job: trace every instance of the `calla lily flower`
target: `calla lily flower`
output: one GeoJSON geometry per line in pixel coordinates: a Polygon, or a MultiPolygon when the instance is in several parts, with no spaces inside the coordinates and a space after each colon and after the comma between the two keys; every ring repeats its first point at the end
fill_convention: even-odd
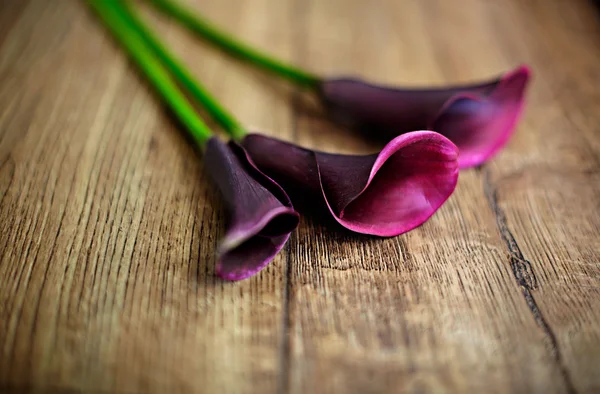
{"type": "Polygon", "coordinates": [[[280,186],[258,169],[241,146],[233,142],[225,143],[214,137],[207,142],[205,153],[205,167],[221,192],[228,217],[225,234],[218,251],[216,274],[226,280],[239,280],[252,276],[266,266],[281,249],[299,222],[299,215],[293,208],[289,198],[280,186]]]}
{"type": "Polygon", "coordinates": [[[284,187],[294,202],[314,204],[318,202],[329,210],[338,223],[355,232],[385,237],[398,235],[419,226],[432,216],[454,191],[458,176],[458,149],[452,142],[440,134],[429,131],[417,131],[398,136],[386,145],[380,153],[369,155],[344,155],[325,153],[302,148],[295,145],[258,134],[249,134],[240,142],[260,169],[284,187]]]}
{"type": "Polygon", "coordinates": [[[506,144],[513,132],[524,105],[524,97],[527,84],[530,78],[530,71],[528,67],[522,66],[492,81],[472,85],[451,87],[444,89],[410,89],[390,88],[373,85],[355,79],[332,79],[321,82],[319,88],[321,99],[338,119],[357,126],[368,135],[388,140],[404,132],[421,129],[434,130],[448,138],[457,145],[460,151],[459,166],[463,168],[480,165],[494,155],[506,144]]]}

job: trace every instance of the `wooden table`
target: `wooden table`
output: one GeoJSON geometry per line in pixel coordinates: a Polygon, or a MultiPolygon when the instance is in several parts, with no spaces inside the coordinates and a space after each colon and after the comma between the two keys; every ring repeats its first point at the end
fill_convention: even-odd
{"type": "MultiPolygon", "coordinates": [[[[225,283],[213,277],[215,246],[223,230],[221,204],[206,175],[201,160],[118,47],[81,2],[70,0],[1,0],[0,9],[0,391],[58,393],[315,393],[457,393],[600,393],[600,13],[586,0],[312,0],[195,0],[195,6],[235,34],[286,59],[323,74],[357,74],[385,84],[431,85],[473,81],[495,76],[523,62],[531,65],[535,74],[524,118],[508,148],[483,168],[462,171],[456,193],[427,224],[409,233],[392,239],[356,237],[333,231],[306,217],[284,250],[262,274],[237,283],[225,283]]],[[[267,133],[310,147],[341,152],[370,152],[374,148],[356,135],[335,126],[301,104],[297,91],[223,55],[148,8],[144,8],[156,27],[216,95],[245,122],[267,133]]]]}

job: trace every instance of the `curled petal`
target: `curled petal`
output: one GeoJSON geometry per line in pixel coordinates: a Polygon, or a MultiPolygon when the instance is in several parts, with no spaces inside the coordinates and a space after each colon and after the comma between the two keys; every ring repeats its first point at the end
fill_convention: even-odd
{"type": "Polygon", "coordinates": [[[361,156],[332,154],[305,149],[288,143],[256,134],[248,135],[242,143],[259,168],[286,188],[294,201],[299,200],[321,201],[341,225],[355,232],[380,236],[394,236],[410,230],[424,223],[451,195],[456,185],[458,176],[458,150],[452,142],[438,133],[427,131],[417,131],[398,136],[388,143],[379,154],[361,156]]]}
{"type": "Polygon", "coordinates": [[[381,87],[350,79],[337,79],[322,82],[320,94],[323,101],[337,118],[358,126],[368,135],[377,138],[390,139],[401,133],[417,129],[429,129],[437,131],[452,140],[460,150],[459,164],[461,168],[482,164],[496,153],[506,144],[513,132],[523,107],[526,88],[531,74],[528,67],[522,66],[497,79],[479,84],[452,87],[444,89],[406,89],[381,87]]]}
{"type": "Polygon", "coordinates": [[[225,237],[219,246],[216,271],[217,275],[228,280],[240,280],[253,275],[266,266],[281,249],[299,222],[299,215],[293,208],[288,196],[278,184],[257,169],[242,147],[232,142],[225,144],[216,138],[212,138],[207,144],[205,155],[205,167],[221,192],[228,217],[226,227],[225,237]]]}

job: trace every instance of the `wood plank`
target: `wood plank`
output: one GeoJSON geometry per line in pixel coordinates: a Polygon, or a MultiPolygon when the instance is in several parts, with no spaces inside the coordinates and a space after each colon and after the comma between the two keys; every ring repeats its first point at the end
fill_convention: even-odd
{"type": "Polygon", "coordinates": [[[600,84],[598,65],[600,61],[600,15],[591,3],[583,1],[572,2],[554,1],[539,9],[528,3],[516,3],[507,10],[506,19],[511,18],[519,25],[531,27],[520,32],[509,29],[498,32],[506,37],[505,56],[518,55],[535,65],[538,77],[530,98],[529,117],[523,129],[520,149],[504,155],[490,167],[486,177],[495,192],[496,208],[505,216],[507,225],[514,235],[514,244],[510,246],[515,257],[530,266],[534,281],[522,289],[533,303],[533,309],[555,352],[555,359],[562,364],[563,374],[571,381],[576,392],[600,392],[600,376],[596,373],[600,360],[600,271],[600,138],[600,96],[597,89],[591,88],[600,84]]]}
{"type": "MultiPolygon", "coordinates": [[[[545,177],[556,196],[537,206],[531,202],[545,194],[535,183],[528,185],[526,180],[510,185],[497,183],[497,175],[521,167],[520,176],[528,180],[538,176],[523,165],[544,151],[530,145],[562,133],[558,140],[579,138],[555,128],[541,133],[531,125],[533,115],[527,115],[524,125],[505,153],[481,171],[474,170],[462,172],[457,192],[428,224],[398,239],[366,242],[361,238],[325,235],[316,223],[301,228],[292,250],[299,250],[291,261],[289,367],[291,392],[575,392],[592,392],[599,382],[590,368],[598,364],[598,317],[591,312],[592,293],[598,290],[597,274],[579,274],[576,295],[566,304],[563,293],[551,287],[542,294],[536,273],[550,270],[558,263],[564,267],[572,261],[564,245],[572,239],[583,251],[578,265],[592,272],[597,269],[598,255],[590,251],[598,237],[597,178],[584,166],[577,166],[577,184],[583,181],[589,185],[569,212],[577,210],[576,218],[555,234],[547,226],[556,225],[557,218],[548,211],[549,203],[565,208],[569,194],[560,190],[560,178],[546,170],[545,177]],[[543,254],[546,247],[559,252],[533,266],[525,260],[515,238],[531,241],[531,237],[542,237],[543,243],[528,244],[527,256],[543,254]],[[559,338],[572,335],[575,323],[584,328],[565,357],[559,338]],[[519,225],[514,236],[509,225],[518,219],[519,225]],[[574,230],[582,222],[590,230],[574,230]],[[557,317],[570,318],[561,323],[557,317]]],[[[382,83],[406,84],[456,82],[492,76],[524,61],[532,62],[535,72],[544,74],[543,59],[522,56],[522,52],[498,51],[498,47],[517,45],[534,16],[505,9],[507,3],[516,8],[521,2],[462,1],[460,7],[453,2],[429,0],[417,3],[385,2],[385,6],[375,8],[363,2],[311,2],[306,12],[304,54],[297,60],[326,74],[358,74],[382,83]]],[[[330,132],[331,126],[319,119],[301,118],[297,141],[308,146],[357,152],[355,137],[330,132]]],[[[556,166],[569,157],[553,145],[553,157],[542,157],[556,166]]],[[[543,117],[543,104],[534,98],[530,106],[538,109],[536,120],[543,117]]],[[[534,10],[544,8],[538,3],[524,2],[534,10]]],[[[551,31],[552,19],[539,32],[551,31]]],[[[562,271],[563,279],[577,273],[562,271]]],[[[586,149],[578,144],[573,153],[586,149]]],[[[565,61],[557,70],[569,68],[565,61]]],[[[544,39],[535,37],[532,45],[544,39]]]]}
{"type": "MultiPolygon", "coordinates": [[[[1,148],[0,235],[0,387],[4,390],[40,389],[118,392],[275,392],[279,374],[285,252],[281,253],[270,267],[252,279],[233,284],[219,282],[213,275],[215,245],[223,227],[219,199],[204,173],[201,161],[122,53],[81,2],[30,1],[1,47],[0,68],[1,148]]],[[[223,57],[209,51],[182,31],[161,19],[161,30],[212,89],[243,118],[275,131],[291,121],[287,101],[252,79],[242,84],[242,73],[223,68],[223,57]]],[[[273,22],[265,32],[255,18],[285,22],[287,2],[274,7],[266,2],[226,2],[202,4],[204,12],[249,40],[261,40],[282,27],[273,22]],[[234,6],[244,13],[228,13],[234,6]]],[[[290,46],[282,34],[272,49],[285,56],[290,46]]]]}

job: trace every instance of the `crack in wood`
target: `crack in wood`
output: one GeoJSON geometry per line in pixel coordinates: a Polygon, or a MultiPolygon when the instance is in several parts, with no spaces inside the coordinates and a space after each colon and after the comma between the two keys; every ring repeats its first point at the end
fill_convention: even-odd
{"type": "Polygon", "coordinates": [[[514,278],[521,289],[522,294],[529,309],[532,314],[537,325],[543,332],[546,338],[548,350],[558,367],[568,393],[577,393],[568,370],[565,365],[562,355],[558,346],[558,342],[554,333],[539,307],[532,292],[538,288],[538,282],[530,262],[524,258],[523,254],[508,226],[506,216],[498,202],[498,194],[496,189],[490,180],[489,170],[479,167],[478,170],[482,175],[484,192],[490,207],[494,214],[499,232],[509,251],[509,261],[514,278]]]}
{"type": "Polygon", "coordinates": [[[288,242],[286,261],[284,272],[283,300],[282,323],[282,336],[280,346],[280,365],[281,371],[278,376],[277,389],[277,393],[288,393],[290,390],[290,378],[291,336],[290,329],[291,323],[290,321],[291,317],[290,313],[291,295],[292,288],[291,283],[291,257],[292,251],[291,242],[288,242]]]}

